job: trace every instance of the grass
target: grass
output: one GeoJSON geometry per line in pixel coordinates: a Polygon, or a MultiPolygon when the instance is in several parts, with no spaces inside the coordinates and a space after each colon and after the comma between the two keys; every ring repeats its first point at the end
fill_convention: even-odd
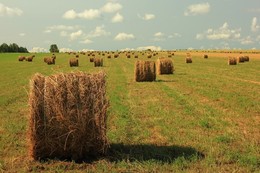
{"type": "MultiPolygon", "coordinates": [[[[260,133],[260,92],[260,59],[259,54],[253,56],[249,62],[232,66],[227,66],[227,59],[225,54],[220,55],[210,54],[208,59],[204,59],[199,53],[193,53],[193,64],[185,64],[185,52],[175,52],[175,56],[172,57],[176,71],[173,75],[158,75],[156,82],[144,82],[138,83],[134,81],[134,62],[141,59],[147,60],[146,56],[139,54],[139,58],[127,58],[121,53],[118,59],[104,57],[104,67],[95,68],[87,56],[80,56],[79,67],[70,68],[68,62],[70,56],[66,54],[57,54],[56,65],[45,65],[43,58],[51,54],[37,54],[33,62],[17,62],[18,54],[0,54],[0,143],[0,172],[92,172],[235,172],[257,172],[260,167],[260,149],[259,145],[260,133]],[[29,81],[33,74],[37,72],[47,75],[63,72],[78,71],[78,70],[92,73],[103,69],[107,75],[107,93],[110,103],[108,114],[108,136],[110,143],[109,155],[89,163],[79,163],[53,160],[49,160],[44,162],[30,161],[27,155],[27,139],[26,134],[28,123],[28,101],[29,81]]],[[[154,61],[161,56],[167,57],[166,52],[160,52],[157,56],[150,59],[154,61]]]]}

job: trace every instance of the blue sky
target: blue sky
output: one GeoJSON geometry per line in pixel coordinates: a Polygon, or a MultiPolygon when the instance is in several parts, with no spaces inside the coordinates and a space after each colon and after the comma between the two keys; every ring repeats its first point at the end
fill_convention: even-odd
{"type": "Polygon", "coordinates": [[[198,0],[186,0],[182,1],[176,0],[77,0],[70,1],[66,0],[0,0],[0,23],[1,21],[0,43],[16,43],[20,46],[26,47],[30,51],[47,51],[51,44],[57,44],[61,51],[65,51],[72,50],[76,51],[85,50],[118,50],[129,49],[140,50],[150,48],[157,50],[184,49],[260,49],[260,0],[210,0],[206,1],[198,0]]]}

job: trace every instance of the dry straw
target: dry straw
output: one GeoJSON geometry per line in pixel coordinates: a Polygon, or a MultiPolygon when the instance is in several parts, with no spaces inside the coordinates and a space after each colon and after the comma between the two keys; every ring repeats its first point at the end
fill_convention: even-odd
{"type": "Polygon", "coordinates": [[[237,58],[237,62],[240,63],[244,63],[245,61],[244,56],[240,56],[237,58]]]}
{"type": "Polygon", "coordinates": [[[158,58],[160,59],[157,59],[156,64],[156,71],[158,75],[165,74],[173,74],[174,70],[173,63],[171,59],[162,58],[158,58]]]}
{"type": "Polygon", "coordinates": [[[192,63],[192,58],[190,57],[186,57],[186,63],[192,63]]]}
{"type": "Polygon", "coordinates": [[[76,58],[71,58],[69,61],[69,63],[70,67],[77,66],[79,66],[79,60],[76,58]]]}
{"type": "Polygon", "coordinates": [[[237,61],[236,57],[229,57],[228,60],[228,65],[237,65],[237,61]]]}
{"type": "Polygon", "coordinates": [[[22,61],[26,60],[26,57],[22,56],[19,56],[18,59],[18,61],[22,61]]]}
{"type": "Polygon", "coordinates": [[[208,59],[208,55],[205,54],[204,57],[204,59],[208,59]]]}
{"type": "Polygon", "coordinates": [[[102,67],[103,65],[103,59],[101,58],[94,58],[94,67],[102,67]]]}
{"type": "Polygon", "coordinates": [[[29,100],[30,110],[28,136],[29,142],[29,154],[31,158],[35,160],[48,159],[53,159],[53,158],[73,160],[77,161],[94,158],[98,157],[106,153],[108,146],[108,141],[106,135],[107,124],[106,126],[108,101],[105,95],[105,74],[102,72],[95,74],[88,74],[81,72],[75,72],[77,73],[61,74],[45,77],[40,74],[35,74],[30,82],[30,91],[29,100]]]}
{"type": "Polygon", "coordinates": [[[139,82],[146,81],[155,81],[156,79],[156,71],[155,62],[153,61],[140,61],[138,60],[135,64],[135,81],[139,82]]]}

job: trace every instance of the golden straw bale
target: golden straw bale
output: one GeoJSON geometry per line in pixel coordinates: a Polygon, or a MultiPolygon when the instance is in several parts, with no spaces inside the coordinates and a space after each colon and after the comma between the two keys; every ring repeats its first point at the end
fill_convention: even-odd
{"type": "Polygon", "coordinates": [[[162,58],[158,58],[160,59],[157,59],[156,64],[156,71],[158,75],[165,74],[173,74],[174,70],[174,68],[173,63],[171,59],[162,58]]]}
{"type": "Polygon", "coordinates": [[[75,67],[79,66],[79,60],[76,58],[71,58],[69,61],[70,67],[76,66],[75,67]]]}
{"type": "Polygon", "coordinates": [[[102,67],[103,65],[103,59],[101,58],[94,58],[94,67],[102,67]]]}
{"type": "Polygon", "coordinates": [[[138,60],[135,64],[135,81],[139,82],[148,81],[155,81],[156,79],[156,71],[155,62],[153,61],[140,61],[138,60]]]}

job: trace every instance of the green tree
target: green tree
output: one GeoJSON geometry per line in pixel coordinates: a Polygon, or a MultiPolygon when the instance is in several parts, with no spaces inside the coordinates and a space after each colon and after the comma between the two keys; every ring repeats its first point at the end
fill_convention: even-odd
{"type": "Polygon", "coordinates": [[[52,44],[50,47],[50,50],[48,50],[52,53],[59,53],[59,50],[57,45],[56,44],[52,44]]]}
{"type": "Polygon", "coordinates": [[[9,51],[7,52],[18,52],[19,50],[19,46],[15,43],[11,44],[9,46],[9,51]]]}
{"type": "Polygon", "coordinates": [[[9,51],[9,46],[5,43],[3,43],[0,47],[0,52],[3,52],[4,53],[9,51]]]}

